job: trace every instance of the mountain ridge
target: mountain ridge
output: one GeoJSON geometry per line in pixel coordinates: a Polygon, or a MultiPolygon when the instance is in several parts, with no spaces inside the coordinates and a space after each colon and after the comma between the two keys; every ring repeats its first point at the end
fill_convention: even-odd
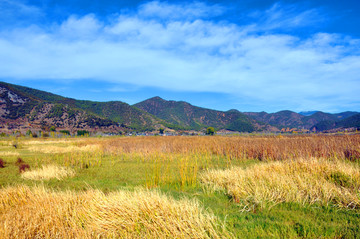
{"type": "Polygon", "coordinates": [[[264,131],[281,131],[285,128],[296,130],[328,130],[337,127],[358,127],[359,120],[356,116],[360,112],[350,111],[332,114],[319,111],[303,112],[297,113],[290,110],[285,110],[273,113],[259,112],[241,112],[236,109],[222,111],[195,106],[185,101],[166,100],[158,96],[153,97],[132,105],[119,101],[100,102],[87,100],[78,100],[31,88],[7,83],[0,81],[0,130],[4,130],[9,124],[11,129],[36,127],[41,128],[48,128],[53,125],[61,129],[86,129],[92,131],[107,131],[111,132],[128,131],[151,131],[166,128],[174,130],[203,130],[207,127],[213,127],[217,130],[226,130],[243,132],[264,131]]]}

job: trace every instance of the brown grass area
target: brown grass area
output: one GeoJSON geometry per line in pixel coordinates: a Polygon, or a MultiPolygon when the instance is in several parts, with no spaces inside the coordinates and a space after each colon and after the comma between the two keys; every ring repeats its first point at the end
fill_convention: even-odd
{"type": "Polygon", "coordinates": [[[218,226],[218,221],[213,215],[203,211],[196,202],[185,199],[178,201],[155,192],[141,190],[133,192],[119,191],[106,195],[96,189],[78,193],[72,192],[55,192],[41,187],[31,188],[23,186],[3,188],[0,193],[0,235],[4,238],[216,238],[225,237],[225,234],[219,235],[215,230],[218,226]]]}
{"type": "Polygon", "coordinates": [[[228,157],[230,159],[243,159],[245,158],[263,160],[284,160],[288,159],[317,157],[328,158],[345,158],[349,151],[354,152],[360,152],[360,135],[327,136],[315,135],[310,136],[288,136],[284,137],[280,136],[252,137],[224,137],[220,136],[210,137],[128,137],[112,139],[108,139],[93,143],[100,144],[103,151],[114,154],[140,153],[144,154],[161,153],[177,153],[184,154],[195,153],[210,154],[228,157]]]}
{"type": "Polygon", "coordinates": [[[360,208],[360,197],[359,193],[360,185],[360,171],[359,166],[351,163],[337,160],[330,160],[311,158],[306,160],[302,159],[263,163],[245,169],[239,168],[235,168],[224,170],[211,170],[202,174],[200,178],[205,188],[212,190],[223,189],[237,202],[241,203],[246,206],[261,205],[268,203],[295,202],[312,204],[314,203],[327,204],[331,203],[340,207],[353,208],[360,208]]]}

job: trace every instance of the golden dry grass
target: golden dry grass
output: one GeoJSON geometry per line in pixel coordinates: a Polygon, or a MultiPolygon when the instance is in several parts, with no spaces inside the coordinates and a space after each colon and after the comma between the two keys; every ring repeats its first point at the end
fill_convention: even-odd
{"type": "Polygon", "coordinates": [[[7,156],[20,156],[20,153],[19,152],[9,151],[0,151],[0,156],[4,157],[7,156]]]}
{"type": "Polygon", "coordinates": [[[25,140],[21,141],[22,144],[27,145],[41,145],[52,144],[50,145],[59,144],[67,144],[71,143],[80,142],[85,140],[87,139],[81,139],[75,138],[77,139],[71,138],[67,139],[51,139],[53,140],[45,139],[37,139],[25,140]]]}
{"type": "Polygon", "coordinates": [[[59,166],[55,165],[45,165],[38,169],[27,171],[21,174],[21,177],[25,179],[36,180],[48,180],[54,178],[61,180],[67,177],[71,177],[75,176],[75,172],[73,169],[59,166]]]}
{"type": "Polygon", "coordinates": [[[71,145],[64,147],[49,145],[35,145],[37,146],[32,146],[28,147],[28,150],[32,152],[38,152],[50,154],[59,153],[63,153],[82,152],[92,152],[101,150],[99,145],[93,145],[77,146],[71,145]]]}
{"type": "Polygon", "coordinates": [[[217,231],[218,221],[212,214],[205,212],[199,206],[197,202],[185,199],[177,201],[159,193],[141,190],[133,192],[119,191],[106,195],[96,189],[78,193],[72,192],[55,192],[41,187],[31,188],[24,186],[3,188],[0,192],[0,235],[4,238],[216,238],[225,237],[226,233],[219,235],[217,231]]]}
{"type": "Polygon", "coordinates": [[[306,160],[302,159],[263,163],[245,169],[239,168],[233,168],[225,170],[211,170],[202,174],[200,177],[205,188],[212,190],[223,189],[237,202],[241,203],[246,206],[263,205],[267,203],[296,202],[306,204],[311,204],[315,203],[326,204],[332,203],[340,207],[353,208],[360,208],[360,171],[359,166],[342,161],[311,158],[306,160]]]}

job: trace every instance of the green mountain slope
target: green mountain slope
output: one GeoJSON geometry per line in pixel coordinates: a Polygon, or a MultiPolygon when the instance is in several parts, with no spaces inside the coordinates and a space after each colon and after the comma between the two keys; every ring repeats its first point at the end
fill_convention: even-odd
{"type": "Polygon", "coordinates": [[[313,128],[317,131],[323,131],[327,130],[338,129],[355,128],[360,129],[360,113],[358,113],[356,114],[346,118],[339,121],[330,120],[324,121],[322,121],[314,125],[313,128]]]}
{"type": "Polygon", "coordinates": [[[328,125],[325,127],[332,127],[331,125],[340,120],[345,119],[357,113],[358,112],[346,112],[335,114],[326,113],[319,111],[314,112],[310,115],[306,115],[287,110],[281,111],[275,113],[257,112],[245,112],[245,114],[259,121],[281,128],[285,127],[311,129],[315,125],[320,123],[328,125]]]}
{"type": "Polygon", "coordinates": [[[226,112],[207,109],[195,106],[183,101],[168,101],[158,97],[154,97],[133,105],[140,109],[156,116],[161,119],[162,119],[171,124],[170,126],[187,129],[194,129],[199,130],[209,126],[219,129],[226,129],[245,132],[251,132],[259,128],[254,120],[237,111],[230,111],[226,112]]]}

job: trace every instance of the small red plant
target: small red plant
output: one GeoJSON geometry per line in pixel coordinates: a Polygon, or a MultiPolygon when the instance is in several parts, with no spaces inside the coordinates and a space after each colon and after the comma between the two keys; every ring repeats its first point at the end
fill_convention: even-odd
{"type": "Polygon", "coordinates": [[[25,171],[30,169],[30,166],[27,164],[23,164],[19,165],[19,173],[25,172],[25,171]]]}
{"type": "Polygon", "coordinates": [[[0,159],[0,168],[4,168],[5,166],[5,162],[1,157],[0,159]]]}
{"type": "Polygon", "coordinates": [[[25,163],[24,162],[19,156],[17,160],[15,163],[16,165],[20,165],[25,163]]]}

